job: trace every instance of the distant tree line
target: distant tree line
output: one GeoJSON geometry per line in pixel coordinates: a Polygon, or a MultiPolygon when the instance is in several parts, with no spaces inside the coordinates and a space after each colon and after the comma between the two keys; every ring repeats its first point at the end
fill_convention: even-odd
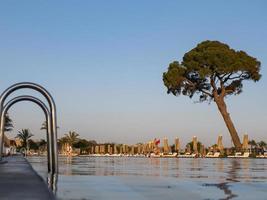
{"type": "MultiPolygon", "coordinates": [[[[63,147],[64,145],[68,144],[70,147],[75,148],[80,150],[80,154],[87,154],[92,151],[91,150],[93,146],[94,147],[99,144],[94,140],[89,140],[82,138],[78,137],[80,136],[77,132],[73,131],[70,131],[62,137],[58,139],[58,143],[59,149],[63,147]]],[[[33,135],[30,131],[29,129],[23,129],[19,131],[16,137],[17,138],[21,141],[20,147],[19,145],[17,148],[19,151],[21,148],[25,148],[30,150],[39,151],[46,151],[47,149],[47,143],[45,139],[42,139],[38,141],[33,141],[35,140],[31,139],[33,135]]],[[[254,140],[250,140],[248,144],[250,145],[250,150],[252,154],[256,155],[263,152],[267,149],[267,144],[265,141],[261,141],[257,142],[254,140]]],[[[6,117],[5,128],[5,132],[9,132],[13,130],[13,124],[12,120],[7,113],[6,117]]],[[[190,142],[185,145],[189,147],[192,152],[193,150],[193,142],[190,142]]],[[[47,125],[45,121],[40,128],[42,130],[47,130],[47,125]]],[[[201,146],[202,148],[202,143],[198,141],[197,146],[198,151],[200,151],[201,146]]],[[[100,144],[106,146],[110,145],[114,145],[114,143],[103,143],[105,144],[100,144]]],[[[172,145],[171,147],[172,151],[174,149],[174,145],[172,145]]],[[[119,147],[123,144],[117,144],[118,148],[119,147]]],[[[213,148],[216,144],[212,146],[213,148]]]]}

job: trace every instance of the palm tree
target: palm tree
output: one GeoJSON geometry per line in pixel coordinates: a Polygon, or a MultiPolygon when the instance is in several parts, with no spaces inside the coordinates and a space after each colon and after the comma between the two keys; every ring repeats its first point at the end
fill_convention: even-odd
{"type": "Polygon", "coordinates": [[[259,143],[258,141],[258,145],[261,149],[265,149],[267,146],[266,142],[262,141],[260,141],[259,143]]]}
{"type": "Polygon", "coordinates": [[[43,139],[41,139],[38,144],[38,149],[42,151],[44,151],[46,148],[47,142],[43,139]]]}
{"type": "MultiPolygon", "coordinates": [[[[4,132],[8,132],[12,131],[14,126],[13,127],[13,122],[11,118],[10,119],[8,112],[7,114],[6,112],[5,117],[4,132]]],[[[4,142],[5,144],[8,143],[8,139],[4,133],[4,142]]]]}
{"type": "Polygon", "coordinates": [[[6,113],[5,120],[5,125],[4,130],[5,132],[9,132],[12,131],[14,126],[13,127],[13,122],[11,118],[10,118],[8,113],[6,113]]]}
{"type": "Polygon", "coordinates": [[[45,121],[41,124],[43,125],[41,126],[40,130],[47,130],[47,121],[45,121]]]}
{"type": "Polygon", "coordinates": [[[251,148],[251,153],[253,149],[254,151],[257,146],[257,144],[255,140],[251,140],[247,143],[249,144],[251,148]]]}
{"type": "Polygon", "coordinates": [[[64,153],[65,144],[69,143],[68,142],[66,137],[61,137],[63,138],[58,139],[58,143],[59,149],[61,149],[64,153]]]}
{"type": "Polygon", "coordinates": [[[67,138],[65,137],[61,137],[63,138],[58,139],[58,144],[62,146],[63,145],[67,143],[68,143],[67,138]]]}
{"type": "Polygon", "coordinates": [[[213,144],[211,147],[214,153],[215,152],[216,152],[218,148],[218,144],[213,144]]]}
{"type": "Polygon", "coordinates": [[[67,134],[65,134],[65,139],[70,146],[73,147],[74,143],[75,143],[79,141],[79,134],[74,131],[69,131],[69,133],[67,134]]]}
{"type": "Polygon", "coordinates": [[[17,134],[16,138],[19,138],[22,142],[22,147],[25,147],[26,149],[28,142],[28,140],[34,135],[32,134],[31,134],[29,129],[23,129],[17,134]]]}
{"type": "Polygon", "coordinates": [[[255,140],[251,140],[247,143],[249,143],[249,145],[253,146],[257,146],[257,144],[255,140]]]}
{"type": "MultiPolygon", "coordinates": [[[[47,130],[47,121],[44,121],[42,124],[41,128],[39,129],[42,130],[47,130]]],[[[58,125],[57,128],[58,129],[59,129],[58,125]]]]}
{"type": "MultiPolygon", "coordinates": [[[[193,142],[189,142],[189,144],[188,142],[186,146],[190,147],[190,150],[193,151],[193,142]]],[[[199,153],[200,151],[200,149],[202,145],[202,143],[198,141],[197,144],[197,149],[199,153]]]]}
{"type": "Polygon", "coordinates": [[[42,146],[47,144],[47,142],[43,139],[41,139],[39,143],[39,146],[42,146]]]}

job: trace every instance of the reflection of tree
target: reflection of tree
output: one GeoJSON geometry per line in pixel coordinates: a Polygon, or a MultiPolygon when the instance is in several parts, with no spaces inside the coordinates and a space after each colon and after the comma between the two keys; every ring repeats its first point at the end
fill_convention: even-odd
{"type": "Polygon", "coordinates": [[[211,187],[216,187],[221,190],[223,191],[226,196],[225,198],[219,199],[222,200],[229,200],[234,198],[238,196],[239,195],[234,194],[230,188],[231,186],[230,187],[229,182],[231,183],[232,182],[239,182],[238,177],[238,171],[240,168],[240,164],[238,160],[234,159],[232,161],[231,159],[229,170],[227,173],[228,174],[228,178],[225,180],[230,181],[228,182],[221,183],[215,184],[205,184],[202,186],[211,187]]]}
{"type": "Polygon", "coordinates": [[[238,195],[232,193],[232,192],[230,188],[230,184],[229,186],[228,183],[221,183],[217,184],[204,184],[204,186],[209,187],[216,187],[223,191],[226,194],[224,195],[228,195],[224,198],[220,199],[221,200],[229,200],[234,198],[238,196],[238,195]]]}
{"type": "MultiPolygon", "coordinates": [[[[159,171],[161,170],[159,170],[161,167],[161,160],[158,158],[153,158],[148,160],[149,164],[149,166],[150,166],[154,167],[152,169],[154,170],[151,170],[151,175],[156,176],[160,176],[160,172],[159,171]]],[[[148,175],[145,173],[148,173],[144,170],[141,171],[143,171],[143,175],[148,175]]],[[[163,173],[166,169],[166,164],[165,162],[165,167],[163,167],[163,173]]],[[[166,160],[168,160],[167,158],[166,160]]]]}
{"type": "Polygon", "coordinates": [[[230,169],[228,172],[228,177],[229,178],[225,179],[231,182],[239,182],[237,179],[237,170],[240,169],[240,164],[236,159],[232,159],[234,160],[231,160],[231,164],[230,169]]]}
{"type": "Polygon", "coordinates": [[[220,172],[223,172],[224,170],[224,164],[225,164],[223,159],[218,159],[220,160],[216,160],[216,162],[215,162],[217,166],[217,170],[220,172]]]}
{"type": "Polygon", "coordinates": [[[201,171],[200,164],[200,159],[191,159],[190,162],[190,166],[192,166],[190,169],[190,171],[201,171]]]}
{"type": "Polygon", "coordinates": [[[163,172],[164,176],[168,176],[170,170],[169,169],[169,159],[167,158],[168,159],[163,159],[161,164],[163,168],[163,172]]]}

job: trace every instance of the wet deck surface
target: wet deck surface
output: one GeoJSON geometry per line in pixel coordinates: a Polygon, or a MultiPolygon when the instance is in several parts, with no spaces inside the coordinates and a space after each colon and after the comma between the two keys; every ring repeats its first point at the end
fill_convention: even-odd
{"type": "Polygon", "coordinates": [[[10,157],[4,158],[3,159],[0,164],[0,200],[18,200],[16,199],[24,200],[40,200],[55,199],[54,195],[50,192],[46,184],[43,180],[33,169],[26,159],[21,156],[14,156],[10,157]]]}

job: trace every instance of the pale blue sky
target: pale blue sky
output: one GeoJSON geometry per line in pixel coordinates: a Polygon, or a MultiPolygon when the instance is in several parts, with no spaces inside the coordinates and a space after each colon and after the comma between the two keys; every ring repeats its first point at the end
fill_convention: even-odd
{"type": "MultiPolygon", "coordinates": [[[[142,142],[155,137],[168,137],[171,141],[177,136],[181,138],[183,145],[195,135],[205,144],[215,143],[218,133],[222,134],[226,144],[230,144],[230,137],[223,121],[214,104],[195,104],[187,97],[175,97],[167,94],[162,82],[162,74],[173,60],[181,60],[183,54],[203,40],[219,40],[229,44],[232,48],[244,50],[261,61],[263,78],[257,83],[250,83],[245,85],[243,94],[228,99],[229,110],[241,137],[246,132],[258,139],[267,140],[267,110],[265,104],[267,97],[267,71],[265,67],[267,62],[267,26],[266,1],[168,1],[98,1],[40,1],[36,0],[28,1],[0,1],[0,67],[1,71],[0,90],[2,91],[11,84],[22,81],[31,81],[44,85],[53,95],[57,103],[58,111],[59,135],[61,136],[69,130],[75,130],[83,137],[101,142],[114,141],[128,143],[142,142]]],[[[19,103],[13,107],[10,112],[15,124],[15,131],[21,128],[30,128],[37,137],[42,137],[39,127],[43,120],[43,115],[37,107],[29,103],[19,103]]]]}

